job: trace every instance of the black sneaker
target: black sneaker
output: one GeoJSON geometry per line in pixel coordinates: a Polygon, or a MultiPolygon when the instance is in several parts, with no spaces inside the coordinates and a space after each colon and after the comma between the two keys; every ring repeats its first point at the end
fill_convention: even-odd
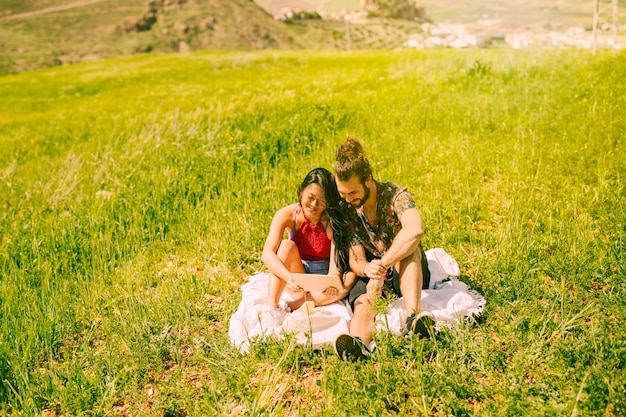
{"type": "Polygon", "coordinates": [[[407,318],[406,325],[407,330],[409,333],[416,334],[423,338],[430,338],[434,337],[434,330],[435,322],[433,317],[429,314],[420,313],[418,316],[414,313],[407,318]]]}
{"type": "Polygon", "coordinates": [[[346,334],[341,334],[336,340],[334,346],[336,354],[343,360],[347,360],[354,361],[366,358],[370,356],[370,351],[359,338],[346,334]]]}

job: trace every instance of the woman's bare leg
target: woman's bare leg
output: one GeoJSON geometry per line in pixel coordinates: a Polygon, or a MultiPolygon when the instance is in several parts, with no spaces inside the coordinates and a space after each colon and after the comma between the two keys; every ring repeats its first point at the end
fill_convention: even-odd
{"type": "MultiPolygon", "coordinates": [[[[283,240],[280,245],[277,254],[279,258],[287,268],[292,272],[301,273],[305,272],[300,256],[299,251],[295,243],[290,240],[283,240]]],[[[268,306],[272,308],[277,308],[280,297],[287,283],[273,274],[270,274],[268,293],[268,306]]],[[[291,295],[295,298],[303,298],[303,293],[295,293],[288,290],[291,295]]],[[[299,303],[301,305],[304,300],[299,303]]]]}

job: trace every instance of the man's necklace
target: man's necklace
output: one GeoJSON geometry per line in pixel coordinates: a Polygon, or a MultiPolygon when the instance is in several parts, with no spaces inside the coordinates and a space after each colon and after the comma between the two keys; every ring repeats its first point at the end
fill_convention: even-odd
{"type": "Polygon", "coordinates": [[[372,218],[374,220],[372,221],[371,222],[365,211],[363,207],[361,207],[361,212],[359,217],[360,217],[362,222],[366,229],[366,230],[370,230],[373,229],[378,226],[377,205],[378,203],[376,202],[372,218]]]}

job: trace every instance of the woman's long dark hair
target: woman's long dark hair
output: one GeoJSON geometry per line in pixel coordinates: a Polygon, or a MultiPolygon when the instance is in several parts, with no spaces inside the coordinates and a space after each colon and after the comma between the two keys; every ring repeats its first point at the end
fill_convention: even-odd
{"type": "Polygon", "coordinates": [[[298,199],[300,202],[304,189],[311,184],[317,184],[323,189],[326,205],[325,209],[329,217],[335,244],[335,262],[342,278],[345,272],[350,271],[348,251],[350,247],[350,231],[347,226],[341,204],[341,199],[337,190],[335,179],[331,172],[324,168],[315,168],[308,173],[298,189],[298,199]]]}

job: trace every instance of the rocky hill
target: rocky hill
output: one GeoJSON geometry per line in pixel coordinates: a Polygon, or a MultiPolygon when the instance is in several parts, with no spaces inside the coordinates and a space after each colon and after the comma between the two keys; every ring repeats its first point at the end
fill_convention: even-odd
{"type": "Polygon", "coordinates": [[[183,52],[200,49],[237,50],[307,48],[311,43],[283,22],[277,21],[252,0],[109,0],[57,1],[55,6],[37,7],[37,3],[48,6],[51,1],[31,1],[32,8],[9,8],[11,2],[4,0],[0,12],[0,74],[35,69],[43,67],[148,52],[183,52]]]}
{"type": "Polygon", "coordinates": [[[349,46],[346,42],[346,29],[343,22],[325,22],[318,20],[312,22],[296,21],[285,22],[276,20],[254,0],[32,0],[28,1],[0,0],[0,75],[52,66],[141,53],[165,53],[203,50],[315,49],[376,48],[396,47],[403,43],[409,33],[419,29],[416,22],[398,23],[374,22],[366,27],[355,28],[351,34],[349,46]]]}
{"type": "MultiPolygon", "coordinates": [[[[319,19],[277,21],[259,1],[247,0],[0,0],[0,75],[52,66],[141,53],[157,53],[186,52],[198,50],[320,49],[383,49],[400,47],[410,34],[420,30],[418,19],[406,20],[380,20],[385,14],[396,10],[387,7],[388,0],[375,0],[383,14],[378,18],[350,28],[348,33],[343,20],[323,21],[319,19]]],[[[393,4],[407,3],[411,0],[394,0],[393,4]]]]}
{"type": "MultiPolygon", "coordinates": [[[[554,0],[547,6],[543,0],[452,0],[445,2],[434,0],[257,0],[0,0],[0,75],[59,65],[141,53],[168,53],[201,50],[318,49],[340,50],[349,49],[390,49],[403,47],[411,36],[422,32],[421,24],[427,17],[433,21],[475,22],[482,20],[508,27],[566,28],[572,26],[588,26],[591,21],[590,0],[554,0]],[[280,12],[276,7],[297,9],[306,4],[312,11],[319,10],[337,14],[335,20],[321,20],[319,14],[309,13],[303,21],[298,16],[287,20],[276,20],[273,15],[280,12]],[[359,17],[347,25],[340,13],[359,11],[359,17]]],[[[624,15],[624,6],[620,6],[620,16],[624,15]]]]}

